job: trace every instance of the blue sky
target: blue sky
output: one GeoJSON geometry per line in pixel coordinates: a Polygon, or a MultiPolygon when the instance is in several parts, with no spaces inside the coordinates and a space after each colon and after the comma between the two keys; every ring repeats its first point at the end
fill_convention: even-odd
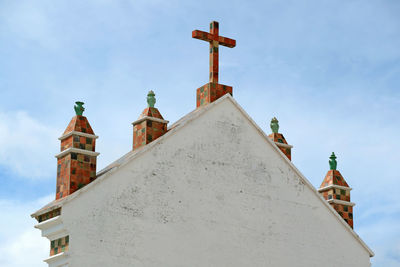
{"type": "Polygon", "coordinates": [[[59,137],[74,114],[73,105],[76,100],[85,101],[85,113],[99,139],[97,145],[99,155],[98,170],[130,150],[132,143],[132,123],[146,105],[145,98],[148,90],[155,90],[157,106],[166,119],[172,123],[195,108],[195,90],[208,81],[208,44],[191,38],[192,29],[207,30],[210,20],[220,21],[220,34],[238,40],[234,49],[222,47],[220,51],[220,83],[233,86],[234,97],[263,130],[269,133],[269,121],[275,115],[280,121],[280,130],[293,147],[293,163],[318,188],[328,169],[328,157],[333,150],[338,157],[338,168],[353,189],[352,200],[355,204],[355,230],[377,255],[372,259],[373,267],[400,266],[400,203],[398,199],[400,108],[400,1],[334,1],[320,0],[298,1],[163,1],[159,0],[135,1],[102,0],[90,1],[5,1],[0,1],[0,213],[3,219],[0,223],[0,266],[47,266],[41,261],[48,255],[49,243],[33,228],[34,222],[28,215],[55,196],[56,154],[59,150],[59,137]]]}

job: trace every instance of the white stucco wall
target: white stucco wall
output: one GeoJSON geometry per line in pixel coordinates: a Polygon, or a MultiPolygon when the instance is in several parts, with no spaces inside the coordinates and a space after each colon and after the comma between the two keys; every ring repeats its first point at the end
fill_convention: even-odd
{"type": "Polygon", "coordinates": [[[70,235],[69,261],[72,267],[89,266],[203,266],[292,266],[305,267],[338,266],[365,267],[370,266],[368,253],[344,226],[320,200],[316,194],[302,182],[299,176],[272,146],[233,104],[227,97],[199,117],[165,138],[162,142],[109,175],[105,175],[85,189],[82,194],[66,203],[62,210],[62,219],[70,235]]]}

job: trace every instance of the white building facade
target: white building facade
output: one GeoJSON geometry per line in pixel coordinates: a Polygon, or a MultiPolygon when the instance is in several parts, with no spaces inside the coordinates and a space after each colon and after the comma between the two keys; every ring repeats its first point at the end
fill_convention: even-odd
{"type": "Polygon", "coordinates": [[[351,228],[296,168],[292,163],[243,110],[230,95],[226,94],[217,100],[188,114],[169,128],[165,134],[149,143],[130,152],[97,174],[97,179],[67,196],[53,202],[31,216],[42,219],[37,226],[51,242],[52,256],[46,260],[51,267],[56,266],[88,267],[93,266],[121,267],[132,266],[274,266],[294,266],[303,267],[337,266],[368,267],[373,253],[351,228]]]}

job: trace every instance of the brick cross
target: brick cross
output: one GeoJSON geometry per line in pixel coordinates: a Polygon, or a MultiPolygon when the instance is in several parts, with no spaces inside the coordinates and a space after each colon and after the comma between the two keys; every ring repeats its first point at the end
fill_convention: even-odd
{"type": "Polygon", "coordinates": [[[202,31],[196,30],[192,31],[192,38],[194,38],[206,41],[210,43],[210,83],[218,83],[218,71],[219,67],[218,54],[218,49],[219,45],[226,46],[232,48],[236,46],[236,40],[220,36],[219,35],[219,23],[213,20],[210,24],[210,33],[202,31]]]}

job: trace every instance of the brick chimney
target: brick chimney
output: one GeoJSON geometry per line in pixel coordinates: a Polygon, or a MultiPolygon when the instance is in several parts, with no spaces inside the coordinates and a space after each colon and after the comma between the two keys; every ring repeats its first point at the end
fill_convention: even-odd
{"type": "Polygon", "coordinates": [[[330,169],[326,175],[318,191],[328,202],[353,229],[353,207],[355,203],[350,202],[350,190],[352,190],[346,182],[339,171],[337,169],[337,163],[335,155],[333,151],[329,161],[330,169]]]}
{"type": "Polygon", "coordinates": [[[270,125],[272,132],[268,137],[275,143],[282,152],[286,155],[289,160],[291,160],[291,150],[293,146],[288,144],[283,135],[284,134],[278,133],[279,127],[279,121],[274,117],[271,121],[270,125]]]}
{"type": "Polygon", "coordinates": [[[149,91],[147,98],[148,107],[144,109],[139,118],[133,123],[133,150],[134,150],[151,142],[161,136],[167,132],[167,127],[168,121],[164,120],[158,109],[154,107],[156,102],[155,95],[153,91],[149,91]]]}
{"type": "Polygon", "coordinates": [[[197,30],[192,31],[192,38],[199,39],[204,41],[209,42],[209,69],[210,67],[209,76],[209,83],[208,83],[197,89],[196,99],[196,103],[197,107],[203,106],[208,104],[216,100],[224,95],[228,93],[232,95],[232,87],[218,83],[219,75],[219,45],[225,46],[231,48],[236,47],[236,40],[220,36],[219,33],[219,23],[213,20],[210,24],[210,33],[206,32],[197,30]]]}
{"type": "Polygon", "coordinates": [[[94,133],[86,117],[82,116],[83,110],[84,112],[83,102],[77,102],[74,107],[76,114],[71,120],[68,126],[59,140],[61,140],[61,153],[56,155],[57,161],[57,176],[56,199],[59,199],[71,194],[96,179],[96,160],[99,153],[95,152],[95,141],[98,137],[94,133]]]}

